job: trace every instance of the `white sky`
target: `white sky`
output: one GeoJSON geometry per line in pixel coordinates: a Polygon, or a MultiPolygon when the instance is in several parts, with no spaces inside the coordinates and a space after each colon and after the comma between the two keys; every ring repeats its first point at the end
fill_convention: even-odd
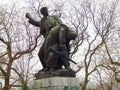
{"type": "MultiPolygon", "coordinates": [[[[10,3],[10,2],[16,2],[17,1],[18,2],[26,1],[26,0],[0,0],[0,5],[2,3],[2,4],[5,4],[9,2],[10,3]]],[[[75,0],[69,0],[69,1],[68,0],[57,0],[57,1],[67,1],[67,2],[75,2],[75,0]]],[[[100,1],[109,1],[110,2],[115,0],[100,0],[100,1]]],[[[56,1],[56,0],[51,0],[51,1],[56,1]]],[[[76,1],[80,1],[80,0],[76,0],[76,1]]],[[[95,1],[99,1],[99,0],[95,0],[95,1]]],[[[45,1],[45,0],[44,0],[45,1]]],[[[47,0],[46,1],[47,1],[47,0]]]]}
{"type": "Polygon", "coordinates": [[[25,0],[0,0],[0,6],[6,6],[4,5],[12,6],[14,4],[18,4],[18,7],[24,7],[22,6],[26,5],[25,0]]]}

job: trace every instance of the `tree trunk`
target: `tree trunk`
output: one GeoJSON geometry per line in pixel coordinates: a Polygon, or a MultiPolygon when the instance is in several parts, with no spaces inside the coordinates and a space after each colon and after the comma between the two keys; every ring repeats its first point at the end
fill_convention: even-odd
{"type": "Polygon", "coordinates": [[[87,77],[85,77],[84,83],[82,87],[82,90],[86,90],[86,88],[88,81],[87,77]]]}
{"type": "Polygon", "coordinates": [[[85,72],[86,73],[85,76],[84,82],[82,88],[82,90],[86,90],[88,81],[88,67],[86,67],[85,72]]]}
{"type": "Polygon", "coordinates": [[[9,76],[5,76],[5,85],[3,90],[10,90],[11,86],[9,84],[9,76]]]}
{"type": "Polygon", "coordinates": [[[8,63],[8,66],[6,70],[5,79],[5,84],[4,89],[6,90],[10,90],[11,87],[10,82],[10,77],[12,62],[13,64],[12,59],[10,63],[8,63]]]}

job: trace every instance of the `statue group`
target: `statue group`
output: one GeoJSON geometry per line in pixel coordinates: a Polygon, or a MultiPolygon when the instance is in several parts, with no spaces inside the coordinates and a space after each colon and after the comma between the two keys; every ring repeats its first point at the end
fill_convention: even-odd
{"type": "Polygon", "coordinates": [[[73,71],[70,67],[70,61],[69,57],[70,51],[70,44],[69,46],[70,41],[75,39],[77,36],[76,32],[70,29],[69,27],[62,23],[62,22],[59,17],[55,15],[51,16],[50,16],[48,12],[48,8],[46,7],[42,7],[40,10],[40,11],[43,16],[41,20],[39,21],[35,21],[37,20],[33,19],[29,13],[26,13],[26,18],[30,19],[29,20],[29,23],[35,26],[40,28],[40,32],[44,37],[45,38],[44,42],[39,51],[38,55],[41,63],[43,67],[43,69],[39,71],[39,72],[35,74],[36,79],[52,76],[59,76],[74,77],[75,75],[75,71],[73,71]]]}

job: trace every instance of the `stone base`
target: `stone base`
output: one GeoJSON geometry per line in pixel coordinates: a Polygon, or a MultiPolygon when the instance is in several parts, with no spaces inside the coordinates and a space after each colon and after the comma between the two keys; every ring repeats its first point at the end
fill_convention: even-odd
{"type": "Polygon", "coordinates": [[[29,86],[30,90],[80,90],[80,85],[77,78],[67,77],[51,77],[49,78],[42,79],[31,81],[33,82],[30,82],[29,86]]]}

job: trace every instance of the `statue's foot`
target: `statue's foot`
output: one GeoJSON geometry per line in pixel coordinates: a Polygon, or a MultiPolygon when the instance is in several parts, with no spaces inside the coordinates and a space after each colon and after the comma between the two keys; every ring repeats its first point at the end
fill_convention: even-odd
{"type": "Polygon", "coordinates": [[[71,66],[65,66],[65,69],[72,70],[70,67],[71,66]]]}
{"type": "Polygon", "coordinates": [[[44,68],[40,70],[36,73],[35,74],[36,79],[37,78],[41,75],[45,75],[48,70],[48,68],[44,68]]]}
{"type": "Polygon", "coordinates": [[[39,69],[38,73],[44,71],[44,68],[40,70],[39,69]]]}
{"type": "Polygon", "coordinates": [[[49,70],[45,72],[48,74],[53,74],[56,70],[57,69],[49,68],[49,70]]]}
{"type": "Polygon", "coordinates": [[[49,67],[45,67],[43,71],[45,72],[49,71],[49,67]]]}
{"type": "Polygon", "coordinates": [[[45,72],[49,70],[49,68],[47,67],[44,68],[38,71],[38,73],[45,72]]]}

